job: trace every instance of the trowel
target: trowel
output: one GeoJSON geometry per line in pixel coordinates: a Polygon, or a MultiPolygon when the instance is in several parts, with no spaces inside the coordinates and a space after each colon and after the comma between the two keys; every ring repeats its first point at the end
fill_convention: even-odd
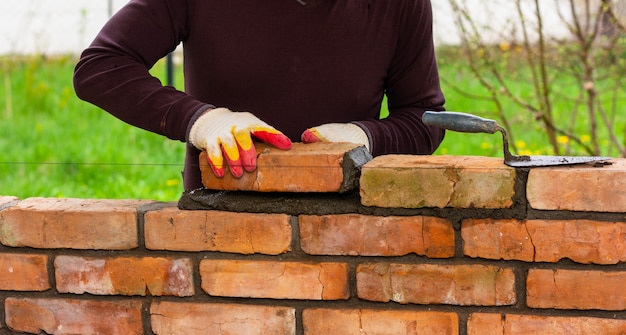
{"type": "Polygon", "coordinates": [[[498,131],[502,132],[504,155],[504,164],[513,167],[534,167],[594,163],[604,165],[611,165],[609,161],[612,157],[590,156],[540,156],[512,155],[508,146],[508,137],[505,129],[494,120],[483,118],[469,113],[453,112],[436,112],[428,111],[423,114],[422,119],[424,124],[438,127],[459,132],[474,133],[484,133],[493,134],[498,131]]]}

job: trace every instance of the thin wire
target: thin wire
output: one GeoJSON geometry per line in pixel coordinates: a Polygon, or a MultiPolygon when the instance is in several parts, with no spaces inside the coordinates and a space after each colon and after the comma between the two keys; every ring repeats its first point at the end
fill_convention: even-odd
{"type": "Polygon", "coordinates": [[[0,165],[68,165],[91,166],[184,166],[184,163],[112,163],[90,162],[0,162],[0,165]]]}
{"type": "MultiPolygon", "coordinates": [[[[184,167],[184,163],[123,163],[101,162],[21,162],[17,161],[11,162],[0,162],[0,166],[5,165],[22,165],[27,166],[48,165],[65,166],[65,165],[106,167],[106,166],[117,167],[131,167],[135,166],[139,167],[144,166],[184,167]]],[[[265,164],[260,165],[257,163],[257,167],[295,168],[314,168],[318,169],[322,168],[335,169],[339,168],[338,166],[320,165],[293,165],[265,164]]],[[[376,169],[390,169],[403,170],[412,167],[404,166],[377,166],[376,169]]],[[[413,168],[424,169],[441,169],[441,166],[424,166],[417,163],[413,168]]],[[[465,166],[457,167],[453,166],[452,168],[469,170],[478,169],[485,169],[481,167],[465,166]]],[[[190,164],[190,166],[197,167],[203,167],[208,168],[208,164],[190,164]]]]}

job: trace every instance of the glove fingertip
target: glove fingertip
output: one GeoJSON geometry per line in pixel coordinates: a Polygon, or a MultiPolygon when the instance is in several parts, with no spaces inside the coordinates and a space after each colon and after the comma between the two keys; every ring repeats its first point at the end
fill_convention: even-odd
{"type": "Polygon", "coordinates": [[[315,132],[310,129],[306,129],[301,136],[301,140],[305,143],[310,143],[321,142],[321,140],[315,133],[315,132]]]}
{"type": "Polygon", "coordinates": [[[279,132],[255,131],[254,136],[260,140],[277,148],[283,150],[289,150],[292,146],[292,142],[288,137],[283,134],[279,132]]]}
{"type": "Polygon", "coordinates": [[[254,145],[249,149],[247,150],[242,150],[240,153],[240,158],[241,164],[246,172],[251,172],[255,170],[256,169],[256,165],[257,155],[254,145]]]}

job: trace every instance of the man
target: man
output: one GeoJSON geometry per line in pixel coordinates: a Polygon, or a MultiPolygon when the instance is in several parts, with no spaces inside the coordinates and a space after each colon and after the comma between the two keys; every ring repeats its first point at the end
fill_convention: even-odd
{"type": "Polygon", "coordinates": [[[443,110],[444,98],[440,88],[432,36],[432,14],[430,0],[131,0],[103,28],[91,45],[83,53],[75,71],[74,84],[78,96],[99,106],[125,122],[188,144],[183,178],[186,191],[202,187],[198,162],[199,150],[207,150],[211,167],[218,177],[225,173],[225,165],[235,177],[254,169],[257,163],[252,138],[288,150],[292,141],[346,141],[365,145],[374,156],[392,153],[431,154],[442,141],[444,133],[440,128],[424,126],[420,118],[425,110],[443,110]],[[164,86],[147,72],[157,61],[175,49],[183,42],[185,93],[164,86]],[[388,97],[389,116],[381,121],[379,113],[384,94],[388,97]]]}

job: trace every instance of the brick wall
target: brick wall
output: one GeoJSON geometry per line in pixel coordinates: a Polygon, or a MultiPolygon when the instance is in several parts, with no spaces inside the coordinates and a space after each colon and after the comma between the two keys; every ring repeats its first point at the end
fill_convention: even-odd
{"type": "Polygon", "coordinates": [[[615,159],[609,167],[579,166],[513,170],[497,158],[433,156],[387,156],[376,158],[362,167],[359,190],[346,193],[197,192],[185,193],[178,204],[147,201],[0,197],[0,334],[11,331],[38,334],[282,334],[625,334],[626,326],[626,160],[615,159]]]}

